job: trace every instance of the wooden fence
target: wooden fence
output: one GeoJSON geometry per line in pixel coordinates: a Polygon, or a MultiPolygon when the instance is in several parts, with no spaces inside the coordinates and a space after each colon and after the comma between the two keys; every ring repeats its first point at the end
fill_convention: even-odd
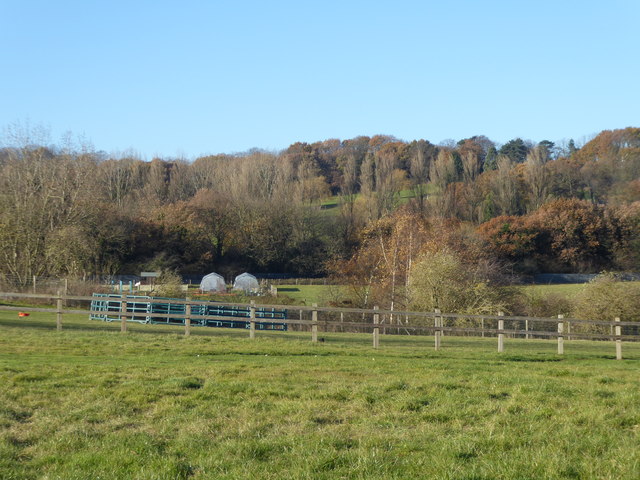
{"type": "MultiPolygon", "coordinates": [[[[277,321],[300,330],[311,331],[311,342],[318,342],[319,329],[325,332],[341,332],[354,331],[371,333],[373,348],[379,348],[381,329],[383,334],[402,334],[433,335],[435,350],[441,349],[444,336],[461,336],[496,337],[498,352],[504,352],[506,338],[544,339],[557,338],[557,354],[564,354],[564,340],[597,340],[614,341],[617,360],[622,360],[622,341],[640,341],[640,322],[621,321],[620,317],[609,321],[566,318],[561,314],[556,318],[547,318],[516,316],[507,316],[500,312],[495,315],[469,315],[444,313],[437,310],[433,312],[419,312],[384,310],[375,307],[371,309],[320,307],[315,304],[311,306],[290,306],[200,301],[186,300],[171,300],[172,304],[185,305],[185,313],[152,314],[155,318],[184,318],[185,335],[191,335],[191,320],[238,320],[237,317],[194,315],[191,308],[195,305],[210,305],[245,308],[249,310],[249,337],[254,339],[256,330],[256,309],[287,309],[290,315],[298,311],[298,318],[289,318],[277,321]]],[[[63,314],[102,314],[106,312],[63,307],[68,303],[89,303],[100,298],[88,296],[66,296],[61,293],[54,295],[19,293],[0,293],[0,298],[55,300],[55,308],[35,307],[19,307],[0,305],[0,310],[43,312],[55,313],[57,330],[63,330],[63,314]]],[[[108,301],[120,303],[120,311],[109,313],[117,316],[122,332],[127,332],[127,321],[148,315],[127,310],[128,301],[142,301],[123,294],[117,297],[110,297],[108,301]]],[[[145,303],[166,303],[166,299],[144,298],[145,303]]]]}

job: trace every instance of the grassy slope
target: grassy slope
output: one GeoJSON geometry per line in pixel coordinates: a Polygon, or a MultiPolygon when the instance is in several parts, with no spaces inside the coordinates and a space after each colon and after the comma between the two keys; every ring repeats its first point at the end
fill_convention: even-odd
{"type": "Polygon", "coordinates": [[[0,479],[75,479],[332,478],[558,479],[565,478],[637,479],[640,475],[640,345],[625,345],[626,362],[611,361],[612,345],[567,341],[565,358],[555,356],[553,342],[506,340],[507,354],[495,354],[495,339],[460,339],[445,337],[443,350],[434,353],[430,337],[383,337],[381,351],[371,350],[368,336],[328,334],[325,344],[311,345],[307,333],[264,334],[251,343],[243,331],[196,329],[191,339],[180,336],[181,328],[133,325],[128,335],[117,334],[118,325],[87,321],[84,317],[65,317],[65,331],[54,332],[52,315],[34,314],[26,320],[18,320],[14,311],[0,314],[0,479]]]}

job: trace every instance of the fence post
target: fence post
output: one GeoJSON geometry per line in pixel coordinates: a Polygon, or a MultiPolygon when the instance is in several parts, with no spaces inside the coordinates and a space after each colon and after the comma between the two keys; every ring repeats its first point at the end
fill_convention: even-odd
{"type": "MultiPolygon", "coordinates": [[[[191,305],[192,304],[188,303],[185,306],[185,336],[190,336],[191,330],[191,305]]],[[[191,297],[186,297],[186,301],[189,302],[191,301],[191,297]]]]}
{"type": "MultiPolygon", "coordinates": [[[[379,327],[376,325],[379,325],[379,315],[378,313],[374,313],[373,318],[373,322],[374,326],[373,331],[373,348],[375,349],[379,348],[379,327]]],[[[377,311],[378,310],[378,306],[374,306],[373,309],[377,311]]]]}
{"type": "Polygon", "coordinates": [[[563,337],[564,329],[564,323],[563,321],[564,315],[560,314],[559,316],[558,314],[558,329],[557,327],[558,333],[558,354],[560,355],[564,354],[564,335],[563,337]]]}
{"type": "Polygon", "coordinates": [[[121,298],[121,333],[126,333],[127,331],[127,295],[122,293],[121,298]]]}
{"type": "Polygon", "coordinates": [[[530,338],[529,331],[529,320],[525,320],[525,339],[529,339],[530,338]]]}
{"type": "Polygon", "coordinates": [[[250,313],[250,321],[249,338],[251,339],[255,339],[256,314],[255,301],[251,300],[250,313]]]}
{"type": "MultiPolygon", "coordinates": [[[[504,334],[502,333],[498,333],[498,352],[504,352],[504,334]]],[[[504,320],[499,318],[498,323],[498,328],[499,332],[503,331],[504,329],[504,320]]],[[[505,314],[502,312],[498,312],[498,316],[502,317],[505,314]]]]}
{"type": "Polygon", "coordinates": [[[567,321],[567,340],[570,341],[571,341],[571,322],[569,321],[567,321]]]}
{"type": "Polygon", "coordinates": [[[441,317],[437,316],[441,313],[440,309],[435,309],[436,316],[434,318],[434,325],[435,329],[434,332],[435,350],[439,350],[441,342],[440,333],[439,327],[441,327],[441,317]]]}
{"type": "Polygon", "coordinates": [[[66,296],[68,296],[68,278],[65,278],[64,281],[64,298],[65,296],[64,303],[65,308],[67,305],[66,296]]]}
{"type": "Polygon", "coordinates": [[[61,331],[62,329],[62,309],[63,301],[62,299],[60,290],[57,291],[56,308],[56,327],[57,331],[61,331]]]}
{"type": "MultiPolygon", "coordinates": [[[[615,326],[616,344],[616,359],[618,360],[622,360],[622,341],[620,337],[621,335],[621,328],[620,324],[615,326]]],[[[619,317],[615,317],[615,322],[620,322],[620,318],[619,317]]]]}
{"type": "Polygon", "coordinates": [[[36,281],[36,277],[37,276],[33,275],[33,294],[36,294],[37,292],[36,281]]]}
{"type": "MultiPolygon", "coordinates": [[[[318,339],[318,313],[316,309],[312,310],[312,341],[313,343],[317,343],[318,339]]],[[[317,307],[317,303],[313,303],[311,307],[317,307]]]]}

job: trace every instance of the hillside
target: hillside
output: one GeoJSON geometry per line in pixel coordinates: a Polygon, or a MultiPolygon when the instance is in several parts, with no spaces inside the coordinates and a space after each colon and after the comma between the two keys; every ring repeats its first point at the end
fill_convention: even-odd
{"type": "Polygon", "coordinates": [[[406,142],[385,135],[295,144],[279,153],[252,151],[246,154],[199,157],[191,163],[174,159],[155,159],[148,163],[134,157],[113,158],[88,150],[26,144],[0,149],[0,231],[1,273],[9,283],[26,285],[34,275],[81,277],[94,274],[133,273],[166,269],[189,273],[217,271],[229,277],[243,271],[287,273],[308,276],[331,273],[331,261],[352,258],[377,223],[397,214],[408,215],[454,249],[475,242],[489,257],[517,274],[554,271],[591,272],[639,269],[640,181],[640,128],[603,131],[584,145],[557,145],[545,140],[536,143],[516,138],[500,146],[481,135],[437,146],[425,140],[406,142]]]}

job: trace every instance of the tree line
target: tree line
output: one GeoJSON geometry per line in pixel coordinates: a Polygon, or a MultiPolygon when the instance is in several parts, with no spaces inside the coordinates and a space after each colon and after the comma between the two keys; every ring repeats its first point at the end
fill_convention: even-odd
{"type": "MultiPolygon", "coordinates": [[[[500,265],[500,270],[519,274],[546,271],[592,272],[607,269],[637,270],[640,262],[640,128],[603,131],[584,145],[555,145],[552,141],[530,142],[518,138],[499,146],[483,135],[436,145],[426,140],[407,142],[386,135],[294,144],[279,153],[255,150],[239,154],[203,156],[192,161],[156,158],[145,162],[133,154],[109,155],[68,139],[55,146],[30,132],[9,132],[0,153],[0,274],[26,285],[34,275],[82,277],[97,274],[135,273],[145,270],[171,270],[187,273],[219,272],[229,276],[246,270],[312,276],[354,271],[358,259],[369,254],[371,262],[388,265],[399,262],[399,250],[415,250],[420,243],[447,246],[448,251],[474,255],[473,264],[500,265]],[[394,252],[390,248],[395,230],[406,241],[415,242],[394,252]]],[[[398,287],[411,276],[411,265],[393,270],[398,287]]]]}

